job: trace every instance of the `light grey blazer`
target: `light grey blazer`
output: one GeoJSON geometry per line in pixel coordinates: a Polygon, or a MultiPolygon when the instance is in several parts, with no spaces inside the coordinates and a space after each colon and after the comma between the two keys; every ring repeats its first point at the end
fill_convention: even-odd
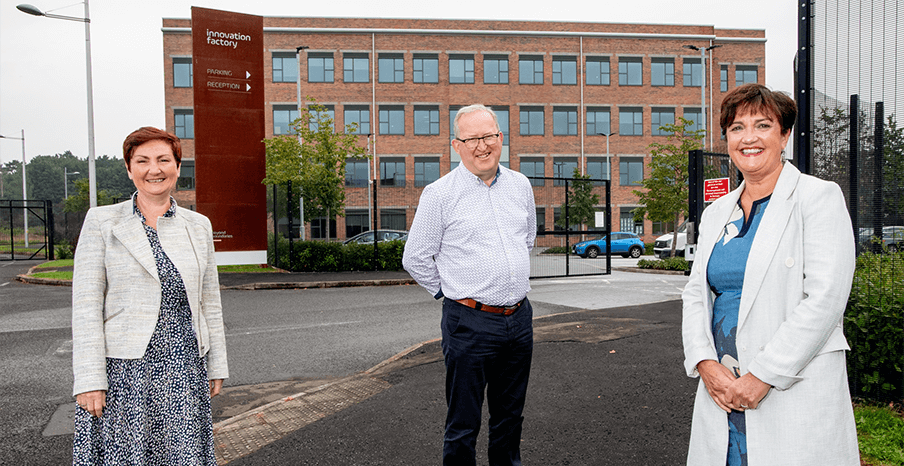
{"type": "MultiPolygon", "coordinates": [[[[143,357],[157,322],[161,304],[161,286],[153,253],[139,216],[133,213],[133,204],[130,200],[119,204],[90,209],[85,219],[76,250],[73,283],[73,311],[72,315],[74,394],[107,389],[106,358],[135,359],[143,357]]],[[[185,286],[191,311],[192,326],[196,334],[200,355],[207,355],[209,379],[228,378],[227,358],[218,279],[210,221],[205,216],[177,206],[174,217],[158,219],[157,231],[161,246],[179,271],[185,286]]]]}
{"type": "MultiPolygon", "coordinates": [[[[778,465],[855,466],[860,465],[854,420],[846,376],[845,350],[850,350],[842,332],[842,318],[851,286],[855,262],[855,247],[852,228],[841,189],[835,184],[802,174],[790,163],[785,163],[754,239],[747,262],[739,313],[736,341],[741,373],[749,372],[774,387],[755,410],[746,410],[748,462],[750,466],[778,465]]],[[[705,359],[718,360],[712,333],[712,309],[714,297],[707,283],[707,267],[713,247],[744,189],[744,184],[714,203],[703,212],[696,256],[690,278],[683,294],[683,338],[686,374],[697,378],[696,364],[705,359]]],[[[687,463],[694,466],[725,466],[728,437],[727,415],[714,403],[701,379],[697,391],[687,463]]]]}

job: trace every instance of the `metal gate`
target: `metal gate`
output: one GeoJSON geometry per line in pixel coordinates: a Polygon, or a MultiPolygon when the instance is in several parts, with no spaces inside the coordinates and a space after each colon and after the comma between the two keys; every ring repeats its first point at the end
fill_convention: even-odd
{"type": "Polygon", "coordinates": [[[54,248],[53,241],[54,227],[52,202],[48,200],[0,200],[0,261],[40,259],[54,260],[54,248]]]}

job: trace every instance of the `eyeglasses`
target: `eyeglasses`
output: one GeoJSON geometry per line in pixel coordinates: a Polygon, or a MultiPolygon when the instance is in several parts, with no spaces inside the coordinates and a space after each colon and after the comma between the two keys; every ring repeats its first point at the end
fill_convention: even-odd
{"type": "Polygon", "coordinates": [[[498,141],[501,133],[496,133],[488,135],[481,137],[477,137],[465,139],[455,138],[464,144],[467,149],[471,150],[475,149],[478,145],[480,141],[483,141],[486,146],[490,146],[495,145],[498,141]]]}

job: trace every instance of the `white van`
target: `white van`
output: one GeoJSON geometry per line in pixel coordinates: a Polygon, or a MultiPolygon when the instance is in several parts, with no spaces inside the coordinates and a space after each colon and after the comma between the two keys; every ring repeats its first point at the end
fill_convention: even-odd
{"type": "MultiPolygon", "coordinates": [[[[654,249],[653,247],[654,256],[661,259],[670,257],[672,242],[674,238],[674,232],[670,232],[657,238],[654,243],[654,249]]],[[[677,241],[675,249],[676,256],[684,258],[687,239],[686,228],[686,222],[684,222],[678,227],[677,241]]]]}

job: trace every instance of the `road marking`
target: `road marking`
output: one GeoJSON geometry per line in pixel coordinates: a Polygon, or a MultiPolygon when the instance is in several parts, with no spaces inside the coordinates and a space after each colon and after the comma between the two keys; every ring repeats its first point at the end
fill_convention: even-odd
{"type": "Polygon", "coordinates": [[[287,326],[273,327],[237,332],[226,333],[226,336],[243,336],[267,333],[315,328],[363,323],[365,321],[348,321],[346,322],[334,322],[310,325],[287,326]]]}
{"type": "Polygon", "coordinates": [[[6,282],[1,284],[0,283],[0,287],[8,285],[11,282],[6,282]]]}

